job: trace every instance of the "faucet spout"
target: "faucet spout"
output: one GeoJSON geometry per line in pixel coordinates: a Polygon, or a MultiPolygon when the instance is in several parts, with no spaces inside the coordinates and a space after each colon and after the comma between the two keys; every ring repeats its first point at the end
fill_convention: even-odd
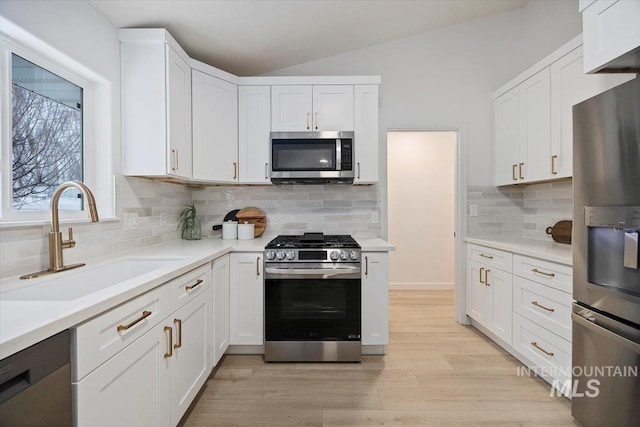
{"type": "Polygon", "coordinates": [[[77,181],[67,181],[58,186],[54,191],[51,201],[51,232],[55,233],[60,231],[59,228],[59,212],[58,205],[61,194],[69,188],[76,188],[84,194],[90,218],[92,222],[98,222],[99,219],[94,195],[88,187],[84,183],[77,181]]]}

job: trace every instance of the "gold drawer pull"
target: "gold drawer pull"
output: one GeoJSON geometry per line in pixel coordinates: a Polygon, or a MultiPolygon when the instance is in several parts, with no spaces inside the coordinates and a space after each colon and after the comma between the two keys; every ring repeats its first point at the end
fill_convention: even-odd
{"type": "Polygon", "coordinates": [[[118,325],[117,327],[117,331],[119,332],[127,330],[151,315],[152,313],[151,311],[145,310],[144,309],[141,316],[130,323],[126,325],[118,325]]]}
{"type": "Polygon", "coordinates": [[[486,286],[490,286],[489,282],[488,281],[488,273],[491,271],[488,269],[486,270],[485,271],[485,282],[484,282],[486,286]]]}
{"type": "Polygon", "coordinates": [[[535,268],[531,270],[532,272],[544,275],[550,277],[555,277],[555,274],[553,273],[549,273],[541,271],[536,268],[535,268]]]}
{"type": "Polygon", "coordinates": [[[369,270],[369,265],[368,256],[365,256],[365,276],[368,276],[369,270]]]}
{"type": "Polygon", "coordinates": [[[556,155],[552,155],[551,158],[551,173],[552,175],[556,175],[558,173],[556,169],[555,162],[558,156],[556,155]]]}
{"type": "Polygon", "coordinates": [[[489,255],[483,254],[485,253],[480,253],[479,256],[490,259],[494,259],[494,257],[489,255]]]}
{"type": "Polygon", "coordinates": [[[182,324],[182,320],[177,318],[173,320],[176,325],[177,333],[177,343],[172,347],[176,349],[181,348],[182,334],[182,330],[181,326],[182,324]]]}
{"type": "Polygon", "coordinates": [[[524,179],[525,177],[523,175],[523,169],[524,163],[519,163],[519,177],[520,179],[524,179]]]}
{"type": "Polygon", "coordinates": [[[259,276],[260,276],[260,262],[261,258],[259,257],[257,257],[256,266],[256,275],[259,276]]]}
{"type": "Polygon", "coordinates": [[[169,351],[164,354],[164,358],[167,358],[172,357],[173,353],[173,347],[172,332],[172,328],[168,326],[165,326],[164,329],[165,332],[169,331],[168,340],[168,350],[169,351]]]}
{"type": "Polygon", "coordinates": [[[538,346],[537,342],[531,342],[531,345],[535,348],[546,354],[550,356],[554,356],[554,353],[552,352],[550,352],[544,349],[539,346],[538,346]]]}
{"type": "Polygon", "coordinates": [[[555,310],[556,309],[546,307],[540,304],[536,301],[531,301],[531,304],[538,307],[550,312],[554,312],[555,310]]]}
{"type": "Polygon", "coordinates": [[[512,179],[513,181],[517,181],[518,179],[516,175],[516,172],[517,164],[513,164],[512,167],[512,179]]]}
{"type": "Polygon", "coordinates": [[[479,271],[479,281],[482,285],[483,284],[485,283],[482,278],[483,273],[484,269],[484,267],[481,267],[479,271]]]}
{"type": "Polygon", "coordinates": [[[188,291],[189,291],[197,287],[201,284],[203,283],[203,281],[202,279],[198,279],[195,283],[194,285],[189,285],[185,286],[185,290],[188,291]]]}

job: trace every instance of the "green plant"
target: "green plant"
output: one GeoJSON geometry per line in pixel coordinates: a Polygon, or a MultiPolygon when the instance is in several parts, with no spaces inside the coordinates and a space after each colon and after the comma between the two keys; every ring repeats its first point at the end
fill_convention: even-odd
{"type": "Polygon", "coordinates": [[[194,204],[189,205],[185,205],[185,208],[181,212],[178,218],[178,227],[177,229],[181,231],[181,235],[182,239],[193,240],[197,240],[201,238],[201,229],[200,222],[196,214],[196,209],[194,204]]]}

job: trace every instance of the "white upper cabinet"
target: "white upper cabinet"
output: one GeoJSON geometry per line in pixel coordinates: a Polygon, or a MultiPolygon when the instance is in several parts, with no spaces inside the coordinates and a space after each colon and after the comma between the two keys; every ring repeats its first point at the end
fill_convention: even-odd
{"type": "Polygon", "coordinates": [[[326,130],[339,131],[354,131],[354,114],[353,85],[273,85],[271,89],[271,131],[322,131],[326,130]]]}
{"type": "Polygon", "coordinates": [[[378,182],[379,178],[379,128],[378,95],[379,90],[378,85],[355,85],[354,90],[354,139],[355,175],[354,184],[370,184],[378,182]]]}
{"type": "Polygon", "coordinates": [[[123,174],[128,175],[140,175],[158,177],[192,178],[191,127],[191,70],[188,63],[189,59],[178,47],[171,46],[164,37],[151,41],[137,41],[140,30],[120,30],[121,43],[123,158],[123,174]]]}
{"type": "Polygon", "coordinates": [[[517,168],[518,180],[527,182],[544,180],[549,175],[550,143],[550,72],[548,68],[543,70],[526,80],[521,86],[521,116],[521,130],[520,157],[517,168]]]}
{"type": "Polygon", "coordinates": [[[193,98],[192,112],[193,118],[193,180],[231,183],[238,182],[238,94],[237,85],[199,71],[192,70],[193,98]]]}
{"type": "Polygon", "coordinates": [[[269,153],[271,122],[271,86],[238,86],[238,134],[239,142],[238,146],[239,160],[239,182],[246,184],[270,184],[270,151],[269,153]]]}
{"type": "Polygon", "coordinates": [[[634,0],[580,0],[580,9],[582,13],[585,51],[584,52],[584,72],[589,73],[596,72],[604,68],[610,68],[619,69],[630,66],[635,67],[636,70],[640,68],[640,19],[640,1],[634,0]]]}
{"type": "Polygon", "coordinates": [[[497,98],[494,102],[494,115],[495,123],[494,127],[496,156],[495,173],[495,179],[496,185],[504,185],[513,184],[518,181],[517,166],[520,156],[520,89],[516,87],[497,98]]]}

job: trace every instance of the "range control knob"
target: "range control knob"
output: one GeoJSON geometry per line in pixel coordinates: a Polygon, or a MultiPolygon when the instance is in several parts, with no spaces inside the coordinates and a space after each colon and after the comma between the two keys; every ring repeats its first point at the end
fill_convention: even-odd
{"type": "Polygon", "coordinates": [[[290,250],[286,252],[286,256],[287,260],[293,260],[295,257],[295,252],[290,250]]]}
{"type": "Polygon", "coordinates": [[[358,252],[351,250],[349,256],[351,260],[357,260],[359,256],[358,252]]]}
{"type": "Polygon", "coordinates": [[[283,260],[285,258],[285,254],[282,250],[278,250],[277,252],[276,250],[276,258],[279,260],[283,260]]]}
{"type": "Polygon", "coordinates": [[[275,257],[275,252],[272,250],[270,250],[266,252],[266,258],[269,260],[273,260],[275,257]]]}
{"type": "Polygon", "coordinates": [[[349,255],[345,250],[341,250],[340,252],[340,256],[341,260],[346,260],[348,259],[349,255]]]}
{"type": "Polygon", "coordinates": [[[338,251],[332,251],[330,254],[330,258],[332,261],[336,261],[338,260],[340,256],[340,252],[338,251]]]}

